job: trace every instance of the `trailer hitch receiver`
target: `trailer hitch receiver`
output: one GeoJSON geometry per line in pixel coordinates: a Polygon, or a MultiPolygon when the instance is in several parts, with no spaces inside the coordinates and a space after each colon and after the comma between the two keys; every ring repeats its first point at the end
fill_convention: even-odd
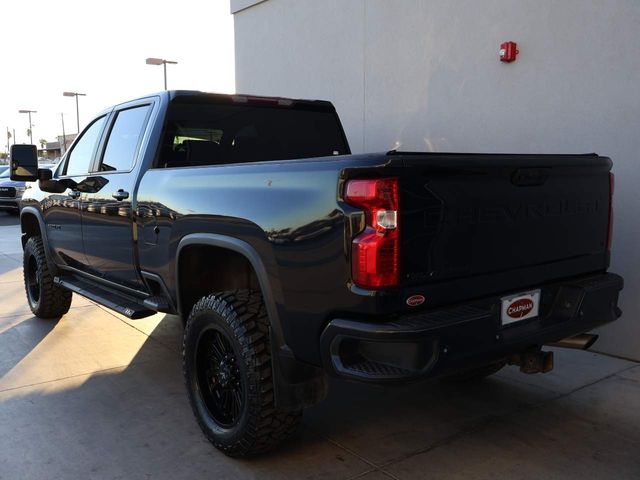
{"type": "Polygon", "coordinates": [[[520,366],[520,371],[527,374],[544,373],[550,372],[554,366],[554,361],[553,352],[544,352],[539,349],[535,349],[512,355],[509,359],[509,365],[515,365],[520,366]]]}

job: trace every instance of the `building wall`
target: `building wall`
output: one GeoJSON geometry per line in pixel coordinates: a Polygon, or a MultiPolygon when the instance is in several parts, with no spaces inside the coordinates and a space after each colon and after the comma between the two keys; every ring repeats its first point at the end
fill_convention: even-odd
{"type": "Polygon", "coordinates": [[[640,188],[640,54],[640,3],[636,0],[610,0],[605,3],[574,0],[332,0],[317,1],[273,0],[258,2],[244,1],[235,15],[236,91],[248,93],[329,99],[336,105],[354,152],[381,151],[396,147],[406,150],[547,153],[576,153],[595,152],[612,157],[616,174],[614,250],[611,269],[624,275],[627,284],[620,304],[625,313],[620,321],[602,329],[597,349],[640,360],[640,188]],[[500,44],[508,40],[517,41],[520,53],[516,62],[503,65],[496,56],[500,44]]]}

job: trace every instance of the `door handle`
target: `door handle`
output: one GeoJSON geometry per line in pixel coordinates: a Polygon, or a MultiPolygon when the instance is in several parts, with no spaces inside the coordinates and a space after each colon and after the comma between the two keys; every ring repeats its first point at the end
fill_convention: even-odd
{"type": "Polygon", "coordinates": [[[112,194],[112,197],[117,200],[120,201],[121,201],[128,198],[130,194],[122,189],[119,189],[118,191],[112,194]]]}
{"type": "Polygon", "coordinates": [[[81,192],[77,190],[71,190],[68,194],[68,196],[74,199],[78,199],[81,193],[81,192]]]}

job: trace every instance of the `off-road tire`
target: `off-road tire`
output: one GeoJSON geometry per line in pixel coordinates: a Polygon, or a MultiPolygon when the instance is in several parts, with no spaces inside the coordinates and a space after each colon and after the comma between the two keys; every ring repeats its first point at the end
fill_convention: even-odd
{"type": "Polygon", "coordinates": [[[282,411],[275,407],[268,317],[261,293],[248,290],[238,290],[211,294],[200,299],[193,308],[186,323],[183,345],[183,369],[189,400],[197,420],[204,434],[213,445],[227,455],[234,457],[248,456],[263,453],[273,448],[294,432],[301,419],[302,411],[282,411]],[[201,392],[202,373],[198,373],[199,358],[198,345],[203,344],[206,332],[216,330],[215,335],[225,334],[235,354],[236,375],[243,388],[243,404],[236,422],[231,426],[221,426],[206,404],[207,386],[201,392]]]}
{"type": "Polygon", "coordinates": [[[70,310],[73,293],[54,284],[52,274],[48,265],[43,243],[40,235],[29,238],[24,248],[23,257],[23,274],[25,289],[29,306],[35,316],[46,319],[58,319],[70,310]]]}
{"type": "Polygon", "coordinates": [[[477,382],[498,372],[506,365],[506,361],[501,361],[480,367],[467,370],[444,377],[443,380],[447,382],[454,383],[477,382]]]}

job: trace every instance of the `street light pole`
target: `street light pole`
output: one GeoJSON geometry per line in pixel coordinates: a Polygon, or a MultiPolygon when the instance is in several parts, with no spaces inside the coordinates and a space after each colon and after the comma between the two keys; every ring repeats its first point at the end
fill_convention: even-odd
{"type": "Polygon", "coordinates": [[[61,155],[66,152],[66,138],[64,120],[64,115],[65,114],[61,113],[62,126],[63,140],[63,145],[61,149],[61,155]]]}
{"type": "Polygon", "coordinates": [[[75,97],[76,103],[77,124],[77,131],[78,135],[80,133],[79,122],[79,104],[78,97],[81,96],[85,96],[87,95],[83,93],[71,92],[63,92],[63,96],[71,97],[75,97]]]}
{"type": "Polygon", "coordinates": [[[167,74],[166,61],[163,61],[164,80],[164,90],[167,90],[167,74]]]}
{"type": "Polygon", "coordinates": [[[28,114],[29,122],[29,132],[30,144],[33,144],[32,137],[32,128],[31,113],[37,113],[37,111],[28,110],[24,109],[26,110],[19,110],[19,113],[26,113],[28,114]]]}
{"type": "Polygon", "coordinates": [[[167,70],[166,65],[169,64],[175,64],[179,63],[176,61],[172,61],[164,59],[156,58],[147,58],[146,60],[146,64],[151,65],[163,65],[164,79],[164,89],[167,90],[167,70]]]}

